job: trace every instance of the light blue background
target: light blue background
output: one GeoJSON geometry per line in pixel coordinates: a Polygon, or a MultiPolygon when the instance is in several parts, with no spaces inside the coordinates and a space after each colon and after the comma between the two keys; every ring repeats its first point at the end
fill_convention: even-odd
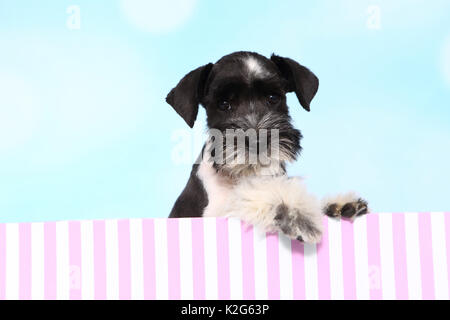
{"type": "MultiPolygon", "coordinates": [[[[320,78],[320,88],[310,113],[304,112],[292,93],[288,100],[295,123],[302,130],[304,151],[299,161],[289,167],[289,174],[304,176],[311,191],[320,196],[355,189],[369,200],[373,211],[442,211],[450,209],[449,191],[450,171],[450,2],[446,0],[296,1],[191,1],[183,6],[176,0],[162,2],[128,0],[125,5],[120,1],[93,0],[53,1],[18,1],[0,0],[0,222],[130,217],[166,217],[189,176],[191,160],[180,164],[172,157],[181,145],[190,146],[178,138],[180,134],[189,135],[188,128],[164,100],[167,93],[190,70],[237,50],[250,50],[269,55],[273,52],[293,58],[312,69],[320,78]],[[66,11],[71,4],[80,8],[80,29],[71,30],[66,24],[73,14],[66,11]],[[380,11],[379,28],[374,28],[372,4],[380,11]]],[[[192,136],[192,160],[200,148],[205,114],[201,111],[192,136]]]]}

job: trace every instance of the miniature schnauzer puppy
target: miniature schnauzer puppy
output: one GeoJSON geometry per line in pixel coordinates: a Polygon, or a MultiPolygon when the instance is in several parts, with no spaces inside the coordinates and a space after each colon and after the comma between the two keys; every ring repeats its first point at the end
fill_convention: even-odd
{"type": "Polygon", "coordinates": [[[270,232],[281,232],[293,239],[311,243],[319,242],[322,234],[322,216],[353,218],[368,212],[367,202],[351,192],[319,201],[315,196],[309,193],[300,178],[287,176],[285,166],[287,162],[295,161],[301,150],[300,141],[302,137],[301,132],[293,127],[286,102],[286,94],[294,91],[303,109],[310,112],[310,104],[318,89],[319,80],[310,70],[291,59],[273,55],[270,59],[253,52],[235,52],[222,58],[214,64],[210,63],[189,72],[168,95],[166,100],[192,129],[195,121],[200,103],[206,110],[209,136],[198,159],[194,165],[186,186],[175,203],[169,217],[204,217],[233,216],[270,232]]]}

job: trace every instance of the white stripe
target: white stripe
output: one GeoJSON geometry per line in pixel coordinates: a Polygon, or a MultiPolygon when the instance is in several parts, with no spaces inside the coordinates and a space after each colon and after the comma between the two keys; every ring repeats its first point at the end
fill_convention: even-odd
{"type": "Polygon", "coordinates": [[[181,294],[181,299],[193,299],[193,272],[192,249],[192,230],[191,226],[192,220],[190,219],[178,219],[179,223],[180,255],[180,272],[181,294]]]}
{"type": "Polygon", "coordinates": [[[255,57],[251,56],[249,56],[245,61],[247,68],[248,71],[251,76],[258,77],[263,77],[269,74],[258,61],[255,57]]]}
{"type": "Polygon", "coordinates": [[[290,238],[280,233],[279,236],[279,255],[280,277],[280,298],[286,300],[293,299],[293,287],[292,264],[291,242],[290,238]]]}
{"type": "Polygon", "coordinates": [[[379,214],[380,234],[380,262],[381,266],[382,286],[382,295],[383,299],[391,300],[396,298],[395,281],[393,242],[392,214],[379,214]]]}
{"type": "Polygon", "coordinates": [[[342,251],[341,224],[339,220],[329,219],[328,221],[329,243],[330,267],[330,279],[331,299],[337,299],[342,300],[344,297],[343,270],[342,251]]]}
{"type": "Polygon", "coordinates": [[[204,218],[204,235],[205,265],[205,291],[206,299],[217,299],[218,297],[217,258],[217,251],[216,228],[216,218],[204,218]]]}
{"type": "Polygon", "coordinates": [[[405,213],[405,223],[406,245],[407,268],[408,282],[408,286],[409,298],[413,300],[422,299],[421,277],[421,273],[419,248],[418,216],[418,213],[405,213]]]}
{"type": "Polygon", "coordinates": [[[70,295],[70,272],[69,265],[70,261],[69,256],[69,229],[67,221],[63,221],[59,222],[56,222],[56,251],[57,285],[57,291],[56,295],[57,299],[64,300],[69,299],[70,295]]]}
{"type": "Polygon", "coordinates": [[[166,219],[154,219],[155,241],[155,256],[156,266],[155,264],[156,272],[156,299],[168,299],[168,262],[167,229],[167,223],[166,219]]]}
{"type": "Polygon", "coordinates": [[[443,212],[438,212],[436,213],[431,213],[432,239],[432,245],[433,263],[434,269],[435,291],[435,299],[449,299],[448,283],[447,264],[446,241],[445,216],[443,212]]]}
{"type": "Polygon", "coordinates": [[[119,263],[118,252],[118,227],[117,220],[106,220],[105,224],[106,264],[106,291],[107,299],[119,299],[119,271],[118,267],[119,263]]]}
{"type": "Polygon", "coordinates": [[[242,250],[241,225],[241,221],[237,219],[230,218],[228,219],[229,247],[229,252],[230,280],[230,299],[243,299],[243,285],[242,262],[242,250]]]}
{"type": "Polygon", "coordinates": [[[131,298],[140,300],[144,298],[144,294],[143,257],[143,238],[142,219],[130,219],[130,240],[131,278],[131,298]]]}
{"type": "Polygon", "coordinates": [[[32,248],[31,257],[32,262],[31,273],[31,295],[32,299],[41,300],[44,298],[44,223],[31,223],[31,244],[32,248]]]}
{"type": "Polygon", "coordinates": [[[266,233],[259,228],[254,228],[254,253],[255,285],[255,299],[268,299],[268,288],[267,265],[267,259],[266,261],[267,254],[266,237],[266,233]]]}
{"type": "Polygon", "coordinates": [[[5,298],[9,300],[17,300],[19,297],[19,225],[16,223],[6,223],[6,265],[5,294],[5,298]]]}
{"type": "Polygon", "coordinates": [[[81,279],[82,299],[92,300],[94,297],[94,249],[93,244],[94,240],[93,231],[93,221],[80,221],[81,243],[81,279]]]}
{"type": "Polygon", "coordinates": [[[305,295],[306,299],[311,300],[318,300],[318,271],[317,252],[316,245],[312,244],[304,243],[304,259],[305,281],[305,295]]]}
{"type": "Polygon", "coordinates": [[[365,215],[360,217],[353,222],[354,230],[355,258],[356,284],[356,295],[357,299],[364,300],[370,299],[369,278],[368,255],[367,228],[367,216],[365,215]]]}

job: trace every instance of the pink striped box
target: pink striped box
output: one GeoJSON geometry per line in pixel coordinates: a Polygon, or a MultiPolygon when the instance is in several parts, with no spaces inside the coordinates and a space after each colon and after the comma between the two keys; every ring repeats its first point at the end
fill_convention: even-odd
{"type": "Polygon", "coordinates": [[[278,234],[265,234],[234,219],[141,219],[0,224],[0,299],[449,299],[450,249],[450,213],[382,213],[365,216],[352,223],[324,218],[325,230],[322,242],[317,245],[302,244],[278,234]]]}

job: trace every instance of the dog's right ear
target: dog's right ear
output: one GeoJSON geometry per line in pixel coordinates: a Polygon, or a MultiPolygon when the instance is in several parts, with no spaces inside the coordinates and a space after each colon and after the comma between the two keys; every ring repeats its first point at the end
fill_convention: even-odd
{"type": "Polygon", "coordinates": [[[192,71],[182,78],[178,85],[170,91],[166,98],[166,102],[172,106],[175,110],[185,121],[192,129],[198,113],[198,107],[204,93],[204,85],[213,65],[214,64],[210,63],[192,71]]]}

